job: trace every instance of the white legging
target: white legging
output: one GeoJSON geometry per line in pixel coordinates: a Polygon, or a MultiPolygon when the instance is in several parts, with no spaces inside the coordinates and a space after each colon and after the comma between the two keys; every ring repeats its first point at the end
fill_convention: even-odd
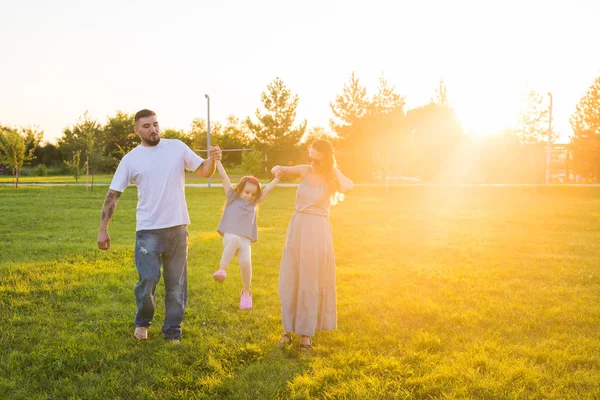
{"type": "Polygon", "coordinates": [[[241,237],[235,234],[225,233],[223,239],[224,248],[220,263],[220,268],[226,270],[236,252],[238,255],[238,260],[241,270],[242,280],[244,288],[250,288],[252,275],[251,258],[251,243],[249,239],[244,237],[241,237]]]}

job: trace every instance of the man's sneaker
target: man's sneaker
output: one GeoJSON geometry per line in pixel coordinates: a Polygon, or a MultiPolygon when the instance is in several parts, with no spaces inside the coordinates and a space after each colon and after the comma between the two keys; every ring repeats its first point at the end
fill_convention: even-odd
{"type": "Polygon", "coordinates": [[[147,327],[136,327],[134,334],[135,337],[139,340],[144,340],[148,339],[147,327]]]}
{"type": "Polygon", "coordinates": [[[167,342],[168,343],[177,345],[181,343],[181,340],[177,338],[165,338],[167,342]]]}

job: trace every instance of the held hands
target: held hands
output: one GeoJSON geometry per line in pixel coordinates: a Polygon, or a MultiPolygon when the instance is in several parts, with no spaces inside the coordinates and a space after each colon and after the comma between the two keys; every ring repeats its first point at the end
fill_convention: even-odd
{"type": "Polygon", "coordinates": [[[279,166],[274,166],[271,171],[272,174],[277,178],[281,178],[282,176],[282,174],[286,172],[286,168],[279,166]]]}
{"type": "Polygon", "coordinates": [[[215,160],[221,160],[222,156],[222,151],[219,146],[211,146],[209,150],[209,158],[215,160]]]}

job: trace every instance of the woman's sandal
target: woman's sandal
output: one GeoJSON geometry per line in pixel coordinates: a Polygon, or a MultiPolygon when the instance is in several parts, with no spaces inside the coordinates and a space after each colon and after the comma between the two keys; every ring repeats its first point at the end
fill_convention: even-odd
{"type": "Polygon", "coordinates": [[[281,337],[279,342],[278,343],[279,346],[288,345],[290,345],[292,342],[292,338],[290,333],[289,332],[285,332],[281,337]]]}
{"type": "Polygon", "coordinates": [[[309,339],[309,343],[305,344],[301,343],[299,345],[299,349],[305,351],[309,351],[313,349],[312,344],[312,339],[309,337],[305,337],[309,339]]]}

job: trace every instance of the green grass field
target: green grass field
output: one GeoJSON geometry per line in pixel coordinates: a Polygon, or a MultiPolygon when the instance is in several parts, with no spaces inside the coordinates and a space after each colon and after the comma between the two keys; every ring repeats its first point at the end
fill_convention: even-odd
{"type": "Polygon", "coordinates": [[[289,217],[293,210],[294,188],[278,188],[260,208],[259,241],[253,247],[254,309],[247,313],[237,309],[241,284],[237,263],[232,264],[227,281],[220,286],[211,279],[221,254],[221,239],[215,231],[224,197],[221,189],[187,188],[191,220],[189,258],[189,300],[181,345],[166,344],[160,333],[164,310],[162,281],[159,285],[157,317],[146,342],[133,339],[135,305],[132,291],[137,279],[133,258],[136,190],[130,187],[122,196],[110,227],[112,247],[107,253],[96,249],[96,233],[106,188],[87,193],[83,187],[0,187],[0,399],[268,399],[272,398],[439,399],[567,399],[600,399],[600,188],[521,189],[517,188],[448,189],[413,187],[396,188],[388,193],[378,189],[356,188],[332,213],[338,276],[338,330],[317,334],[312,354],[300,353],[295,346],[283,349],[274,346],[281,333],[277,287],[278,267],[289,217]]]}

